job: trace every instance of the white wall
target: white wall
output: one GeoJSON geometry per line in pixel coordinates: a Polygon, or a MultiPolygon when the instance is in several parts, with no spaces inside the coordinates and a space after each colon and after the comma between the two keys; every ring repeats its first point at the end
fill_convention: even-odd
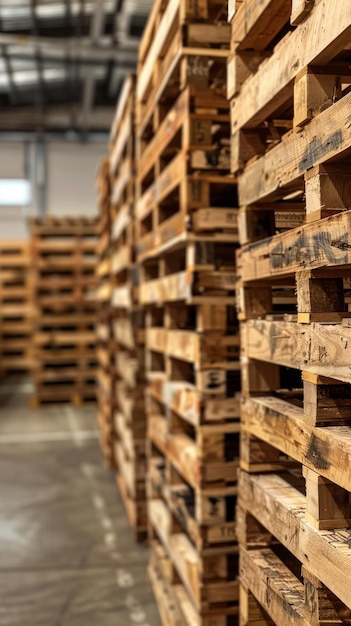
{"type": "MultiPolygon", "coordinates": [[[[0,142],[0,178],[5,179],[17,178],[19,179],[23,178],[25,174],[24,169],[24,145],[20,143],[0,142]]],[[[27,236],[26,221],[26,208],[22,207],[12,207],[0,206],[0,239],[6,239],[23,238],[27,236]]]]}
{"type": "Polygon", "coordinates": [[[96,195],[95,187],[97,170],[99,162],[107,153],[107,144],[100,144],[48,143],[47,148],[47,213],[60,216],[67,215],[76,215],[93,216],[97,214],[96,195]]]}
{"type": "MultiPolygon", "coordinates": [[[[68,215],[73,216],[78,215],[93,216],[97,214],[95,184],[98,165],[100,161],[107,153],[107,145],[103,143],[54,143],[48,142],[46,146],[46,163],[47,167],[46,182],[47,214],[62,216],[68,215]]],[[[27,219],[29,215],[37,215],[34,187],[33,206],[29,207],[0,207],[0,239],[22,238],[28,236],[27,227],[27,219]]],[[[25,178],[25,156],[24,144],[19,142],[11,143],[0,142],[0,178],[25,178]]]]}
{"type": "Polygon", "coordinates": [[[19,143],[5,142],[0,142],[0,178],[22,178],[24,175],[24,153],[23,144],[19,143]]]}

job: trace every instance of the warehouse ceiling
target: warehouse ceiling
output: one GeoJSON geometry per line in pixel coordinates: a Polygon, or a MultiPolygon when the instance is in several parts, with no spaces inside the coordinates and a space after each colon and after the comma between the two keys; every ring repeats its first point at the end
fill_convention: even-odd
{"type": "Polygon", "coordinates": [[[0,131],[78,131],[83,133],[108,130],[111,124],[113,112],[118,94],[125,75],[135,70],[138,43],[153,0],[0,0],[0,131]]]}

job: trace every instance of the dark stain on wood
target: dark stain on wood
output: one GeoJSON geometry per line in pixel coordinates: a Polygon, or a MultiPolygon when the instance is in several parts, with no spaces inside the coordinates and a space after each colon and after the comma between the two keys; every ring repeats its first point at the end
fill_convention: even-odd
{"type": "Polygon", "coordinates": [[[291,265],[297,262],[301,265],[305,264],[307,265],[317,261],[325,256],[328,262],[335,265],[347,263],[347,251],[350,247],[348,240],[348,234],[344,233],[338,240],[331,240],[329,231],[320,231],[310,236],[302,232],[298,235],[294,244],[284,247],[280,241],[270,254],[272,269],[277,270],[291,265]],[[346,254],[338,254],[338,249],[346,254]]]}
{"type": "Polygon", "coordinates": [[[330,153],[338,149],[342,143],[343,137],[341,129],[337,129],[324,143],[316,136],[307,147],[305,152],[299,164],[299,172],[304,173],[323,159],[330,153]]]}
{"type": "Polygon", "coordinates": [[[306,455],[306,459],[311,462],[316,469],[323,469],[325,470],[329,468],[330,464],[328,460],[329,453],[328,444],[324,442],[321,442],[315,434],[312,434],[306,455]]]}

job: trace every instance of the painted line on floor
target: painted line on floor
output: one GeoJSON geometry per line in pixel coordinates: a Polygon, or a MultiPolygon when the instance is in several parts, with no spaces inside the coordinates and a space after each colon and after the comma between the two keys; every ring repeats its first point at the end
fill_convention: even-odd
{"type": "Polygon", "coordinates": [[[145,612],[137,597],[131,593],[127,593],[125,604],[129,610],[131,622],[134,624],[137,624],[141,626],[150,626],[145,622],[146,616],[145,612]]]}
{"type": "MultiPolygon", "coordinates": [[[[87,481],[91,492],[92,502],[104,533],[104,541],[105,545],[108,550],[111,560],[121,562],[122,556],[118,551],[118,539],[116,534],[113,529],[114,525],[112,520],[107,513],[107,506],[105,500],[99,491],[99,485],[95,475],[95,470],[94,466],[86,462],[80,464],[80,471],[87,481]]],[[[135,595],[128,591],[125,601],[125,605],[128,611],[131,626],[135,625],[142,626],[151,626],[146,622],[147,617],[145,611],[135,595]]],[[[115,573],[117,586],[122,589],[129,590],[136,586],[136,582],[134,576],[127,570],[118,567],[115,573]]],[[[68,408],[67,412],[67,416],[70,428],[70,433],[74,443],[79,449],[85,443],[76,436],[80,432],[78,421],[73,411],[68,408]]]]}
{"type": "Polygon", "coordinates": [[[74,442],[77,447],[82,447],[83,443],[83,441],[79,438],[78,434],[80,430],[80,425],[78,421],[77,417],[74,411],[70,406],[66,406],[65,409],[70,429],[71,429],[72,437],[74,442]]]}
{"type": "MultiPolygon", "coordinates": [[[[40,443],[53,443],[59,441],[72,441],[72,433],[69,431],[52,431],[54,432],[38,433],[22,433],[6,434],[0,435],[0,445],[15,444],[40,443]]],[[[75,432],[75,437],[80,443],[89,440],[94,440],[98,439],[99,434],[97,430],[85,430],[75,432]]]]}
{"type": "Polygon", "coordinates": [[[93,492],[92,495],[92,501],[94,506],[96,510],[101,511],[105,508],[105,503],[104,499],[100,496],[100,494],[93,492]]]}
{"type": "Polygon", "coordinates": [[[34,388],[33,384],[29,382],[24,382],[26,383],[2,383],[0,387],[0,395],[3,395],[11,393],[15,393],[16,395],[19,393],[33,393],[34,389],[34,388]]]}

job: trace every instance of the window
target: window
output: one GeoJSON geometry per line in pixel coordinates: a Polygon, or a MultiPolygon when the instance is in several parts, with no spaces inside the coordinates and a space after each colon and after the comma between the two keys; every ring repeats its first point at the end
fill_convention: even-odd
{"type": "Polygon", "coordinates": [[[29,181],[21,179],[7,179],[9,180],[0,179],[0,206],[23,206],[29,204],[31,200],[31,189],[29,181]]]}

